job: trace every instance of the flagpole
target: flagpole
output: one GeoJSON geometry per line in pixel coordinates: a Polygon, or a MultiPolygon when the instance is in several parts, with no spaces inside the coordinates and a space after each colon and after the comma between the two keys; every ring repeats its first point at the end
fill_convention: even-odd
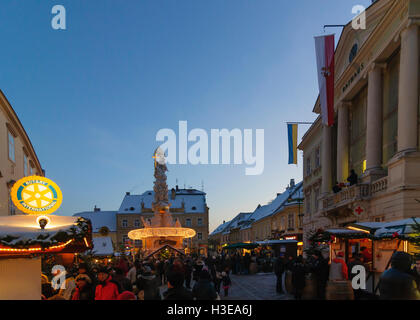
{"type": "Polygon", "coordinates": [[[300,124],[307,125],[311,125],[314,123],[312,122],[286,122],[286,124],[300,124]]]}

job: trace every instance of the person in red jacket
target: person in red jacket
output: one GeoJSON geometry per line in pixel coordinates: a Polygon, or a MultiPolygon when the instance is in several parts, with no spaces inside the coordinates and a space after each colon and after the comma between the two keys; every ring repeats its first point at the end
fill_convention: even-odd
{"type": "Polygon", "coordinates": [[[96,287],[95,294],[95,300],[117,300],[117,298],[119,294],[118,285],[113,281],[111,276],[110,275],[108,270],[104,267],[99,269],[98,274],[98,279],[99,283],[96,287]]]}

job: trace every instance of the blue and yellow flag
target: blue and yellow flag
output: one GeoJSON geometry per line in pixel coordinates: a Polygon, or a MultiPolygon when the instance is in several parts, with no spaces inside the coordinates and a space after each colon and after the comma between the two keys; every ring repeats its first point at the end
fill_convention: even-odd
{"type": "Polygon", "coordinates": [[[287,124],[288,130],[288,136],[289,156],[289,164],[297,164],[297,140],[298,124],[287,124]]]}

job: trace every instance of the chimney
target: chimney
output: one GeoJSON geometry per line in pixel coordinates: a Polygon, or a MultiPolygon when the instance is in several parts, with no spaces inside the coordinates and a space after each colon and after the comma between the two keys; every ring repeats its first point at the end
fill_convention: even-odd
{"type": "Polygon", "coordinates": [[[176,191],[179,191],[179,188],[177,184],[176,187],[176,191]]]}
{"type": "Polygon", "coordinates": [[[171,199],[174,200],[175,200],[176,195],[176,191],[173,187],[171,190],[171,199]]]}
{"type": "Polygon", "coordinates": [[[290,179],[290,186],[291,188],[295,187],[295,179],[290,179]]]}
{"type": "Polygon", "coordinates": [[[102,210],[95,205],[94,208],[94,212],[98,212],[102,210]]]}
{"type": "Polygon", "coordinates": [[[130,196],[130,192],[126,192],[127,197],[129,194],[130,196]]]}

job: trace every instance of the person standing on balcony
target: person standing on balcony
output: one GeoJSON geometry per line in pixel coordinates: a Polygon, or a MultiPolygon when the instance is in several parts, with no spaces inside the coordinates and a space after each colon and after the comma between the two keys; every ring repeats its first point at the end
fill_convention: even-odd
{"type": "Polygon", "coordinates": [[[334,189],[332,189],[335,194],[339,193],[342,189],[337,181],[336,183],[333,188],[334,189]]]}
{"type": "Polygon", "coordinates": [[[347,180],[350,184],[350,186],[356,185],[358,182],[358,176],[355,172],[354,169],[352,169],[350,175],[347,179],[347,180]]]}

